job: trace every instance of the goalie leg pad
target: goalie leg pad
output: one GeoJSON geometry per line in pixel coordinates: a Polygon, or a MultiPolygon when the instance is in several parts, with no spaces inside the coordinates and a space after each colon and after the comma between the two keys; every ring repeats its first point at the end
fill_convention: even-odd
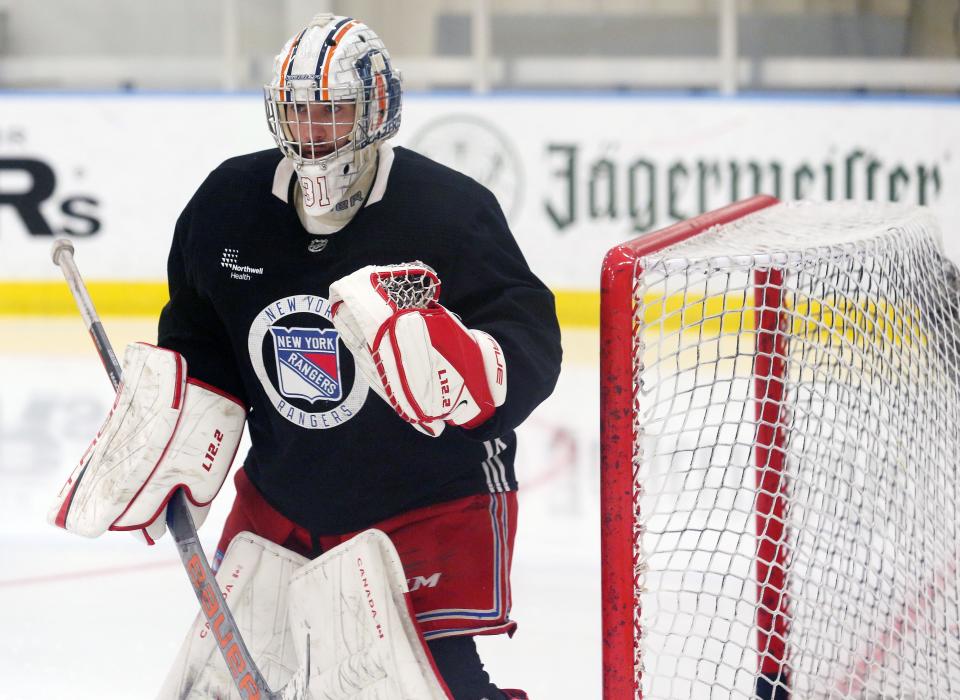
{"type": "MultiPolygon", "coordinates": [[[[293,675],[300,665],[287,622],[287,591],[292,574],[308,562],[306,558],[248,532],[240,532],[231,543],[216,576],[236,621],[243,640],[271,688],[281,688],[293,675]]],[[[157,700],[180,700],[239,699],[240,695],[217,647],[218,642],[216,630],[211,630],[203,614],[198,614],[162,687],[157,700]]]]}
{"type": "Polygon", "coordinates": [[[438,675],[431,656],[414,620],[408,591],[399,557],[389,538],[380,530],[368,530],[329,551],[294,574],[291,581],[288,601],[290,624],[299,659],[307,656],[305,641],[309,633],[310,689],[311,698],[329,700],[445,700],[453,697],[438,675]]]}

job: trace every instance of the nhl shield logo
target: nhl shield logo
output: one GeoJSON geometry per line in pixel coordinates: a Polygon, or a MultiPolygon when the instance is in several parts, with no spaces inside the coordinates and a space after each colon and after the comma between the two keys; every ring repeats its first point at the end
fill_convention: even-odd
{"type": "Polygon", "coordinates": [[[341,400],[343,393],[340,378],[338,332],[334,329],[300,328],[286,328],[275,326],[268,328],[273,337],[280,393],[289,398],[301,398],[312,402],[341,400]]]}

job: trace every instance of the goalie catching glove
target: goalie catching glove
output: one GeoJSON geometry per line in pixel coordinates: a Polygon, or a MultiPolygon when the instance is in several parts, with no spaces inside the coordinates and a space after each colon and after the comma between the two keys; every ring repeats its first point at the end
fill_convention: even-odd
{"type": "Polygon", "coordinates": [[[196,527],[200,526],[230,467],[241,438],[246,412],[237,400],[187,376],[186,361],[178,352],[135,342],[127,347],[123,365],[123,381],[115,402],[102,428],[61,490],[47,518],[53,524],[86,537],[95,537],[107,530],[140,532],[150,545],[165,532],[165,507],[176,489],[183,487],[196,527]]]}
{"type": "Polygon", "coordinates": [[[506,367],[502,350],[495,339],[483,331],[467,329],[456,316],[439,303],[440,282],[433,270],[420,262],[398,265],[364,267],[332,284],[330,290],[333,322],[345,344],[354,356],[358,368],[373,388],[402,418],[427,435],[438,436],[446,424],[473,428],[485,422],[504,401],[506,394],[506,367]]]}

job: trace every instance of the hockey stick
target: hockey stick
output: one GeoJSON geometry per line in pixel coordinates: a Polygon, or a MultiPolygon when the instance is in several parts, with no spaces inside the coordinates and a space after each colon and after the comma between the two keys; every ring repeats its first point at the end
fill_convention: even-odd
{"type": "MultiPolygon", "coordinates": [[[[216,639],[225,663],[242,698],[253,700],[263,698],[270,700],[301,700],[306,698],[309,681],[309,637],[306,644],[307,657],[305,666],[301,667],[280,691],[275,692],[270,689],[246,646],[198,539],[197,532],[182,489],[177,489],[169,499],[166,521],[203,612],[216,639]]],[[[73,257],[74,247],[68,239],[56,239],[51,252],[53,263],[60,267],[106,371],[116,391],[120,388],[122,370],[94,307],[73,257]]]]}

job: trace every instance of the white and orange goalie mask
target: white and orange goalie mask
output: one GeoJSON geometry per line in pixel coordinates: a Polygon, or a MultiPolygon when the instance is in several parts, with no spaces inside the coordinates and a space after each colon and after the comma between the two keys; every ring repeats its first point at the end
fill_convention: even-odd
{"type": "Polygon", "coordinates": [[[302,191],[304,208],[312,217],[334,212],[344,212],[362,203],[363,194],[354,191],[353,185],[376,163],[376,144],[393,136],[400,127],[401,80],[381,39],[362,22],[348,17],[319,14],[301,31],[290,39],[276,58],[272,80],[264,89],[268,125],[280,149],[294,164],[302,191]]]}

